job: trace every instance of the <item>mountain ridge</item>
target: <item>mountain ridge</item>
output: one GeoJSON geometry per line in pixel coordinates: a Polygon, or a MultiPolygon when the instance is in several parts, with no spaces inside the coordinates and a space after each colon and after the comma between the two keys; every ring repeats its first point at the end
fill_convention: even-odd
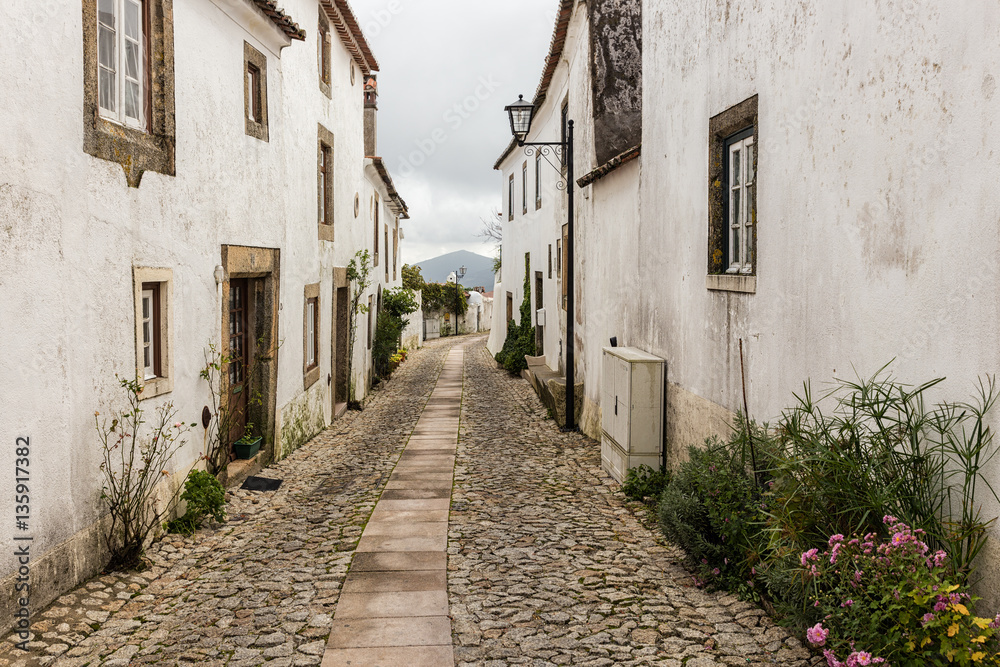
{"type": "Polygon", "coordinates": [[[470,289],[481,285],[488,292],[493,290],[494,282],[493,259],[488,257],[464,250],[460,250],[424,260],[415,262],[414,265],[421,267],[421,274],[426,282],[445,283],[449,275],[462,266],[466,266],[467,272],[460,282],[462,286],[470,289]]]}

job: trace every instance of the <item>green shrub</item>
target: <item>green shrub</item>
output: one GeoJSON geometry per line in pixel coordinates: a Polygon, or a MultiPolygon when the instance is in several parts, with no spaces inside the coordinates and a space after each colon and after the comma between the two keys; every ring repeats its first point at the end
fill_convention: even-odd
{"type": "Polygon", "coordinates": [[[391,359],[396,353],[404,326],[403,320],[384,311],[378,314],[372,345],[372,359],[375,376],[384,379],[390,377],[393,367],[391,359]]]}
{"type": "Polygon", "coordinates": [[[209,516],[220,522],[225,520],[225,492],[222,486],[215,477],[207,472],[198,470],[191,470],[185,482],[185,489],[180,498],[187,503],[186,511],[184,515],[167,523],[165,527],[168,532],[189,535],[193,534],[201,525],[204,519],[209,516]]]}
{"type": "Polygon", "coordinates": [[[531,320],[530,253],[526,253],[525,261],[524,295],[520,309],[520,323],[516,323],[512,320],[508,324],[507,335],[502,350],[495,355],[495,360],[503,366],[513,376],[528,368],[525,356],[534,356],[536,352],[535,343],[535,332],[531,320]]]}
{"type": "Polygon", "coordinates": [[[668,474],[654,470],[649,466],[644,464],[628,469],[622,490],[625,495],[633,500],[657,502],[664,487],[669,479],[668,474]]]}
{"type": "Polygon", "coordinates": [[[752,598],[756,597],[753,580],[756,566],[761,558],[765,537],[760,509],[761,495],[752,478],[724,443],[709,438],[704,449],[693,447],[689,448],[689,459],[680,466],[660,496],[659,515],[661,529],[667,538],[686,552],[690,565],[699,575],[700,583],[725,588],[752,598]]]}

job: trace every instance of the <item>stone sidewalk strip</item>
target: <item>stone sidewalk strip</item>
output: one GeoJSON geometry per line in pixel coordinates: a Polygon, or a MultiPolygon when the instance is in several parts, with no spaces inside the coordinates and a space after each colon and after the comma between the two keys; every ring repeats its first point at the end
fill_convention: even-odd
{"type": "Polygon", "coordinates": [[[460,420],[465,355],[461,347],[451,350],[433,391],[411,434],[363,532],[338,601],[333,624],[322,663],[323,667],[368,665],[434,667],[452,667],[454,663],[446,577],[448,518],[460,420]]]}

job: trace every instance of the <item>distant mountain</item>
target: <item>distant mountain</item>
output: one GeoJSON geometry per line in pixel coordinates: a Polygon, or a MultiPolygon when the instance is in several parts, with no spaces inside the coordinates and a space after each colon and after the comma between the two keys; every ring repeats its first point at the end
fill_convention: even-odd
{"type": "Polygon", "coordinates": [[[421,273],[425,281],[430,282],[445,283],[449,275],[464,265],[467,270],[465,277],[460,282],[462,286],[470,289],[477,286],[483,286],[487,292],[492,291],[494,284],[493,259],[467,251],[461,250],[414,263],[421,267],[421,273]]]}

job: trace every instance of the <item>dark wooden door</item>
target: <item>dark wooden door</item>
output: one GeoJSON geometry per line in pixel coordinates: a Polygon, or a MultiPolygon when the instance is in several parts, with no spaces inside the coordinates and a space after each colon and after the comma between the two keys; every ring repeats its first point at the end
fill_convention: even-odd
{"type": "Polygon", "coordinates": [[[230,281],[229,302],[229,393],[229,405],[232,417],[229,433],[230,445],[245,434],[247,405],[249,390],[247,379],[250,339],[248,335],[248,279],[236,279],[230,281]]]}

